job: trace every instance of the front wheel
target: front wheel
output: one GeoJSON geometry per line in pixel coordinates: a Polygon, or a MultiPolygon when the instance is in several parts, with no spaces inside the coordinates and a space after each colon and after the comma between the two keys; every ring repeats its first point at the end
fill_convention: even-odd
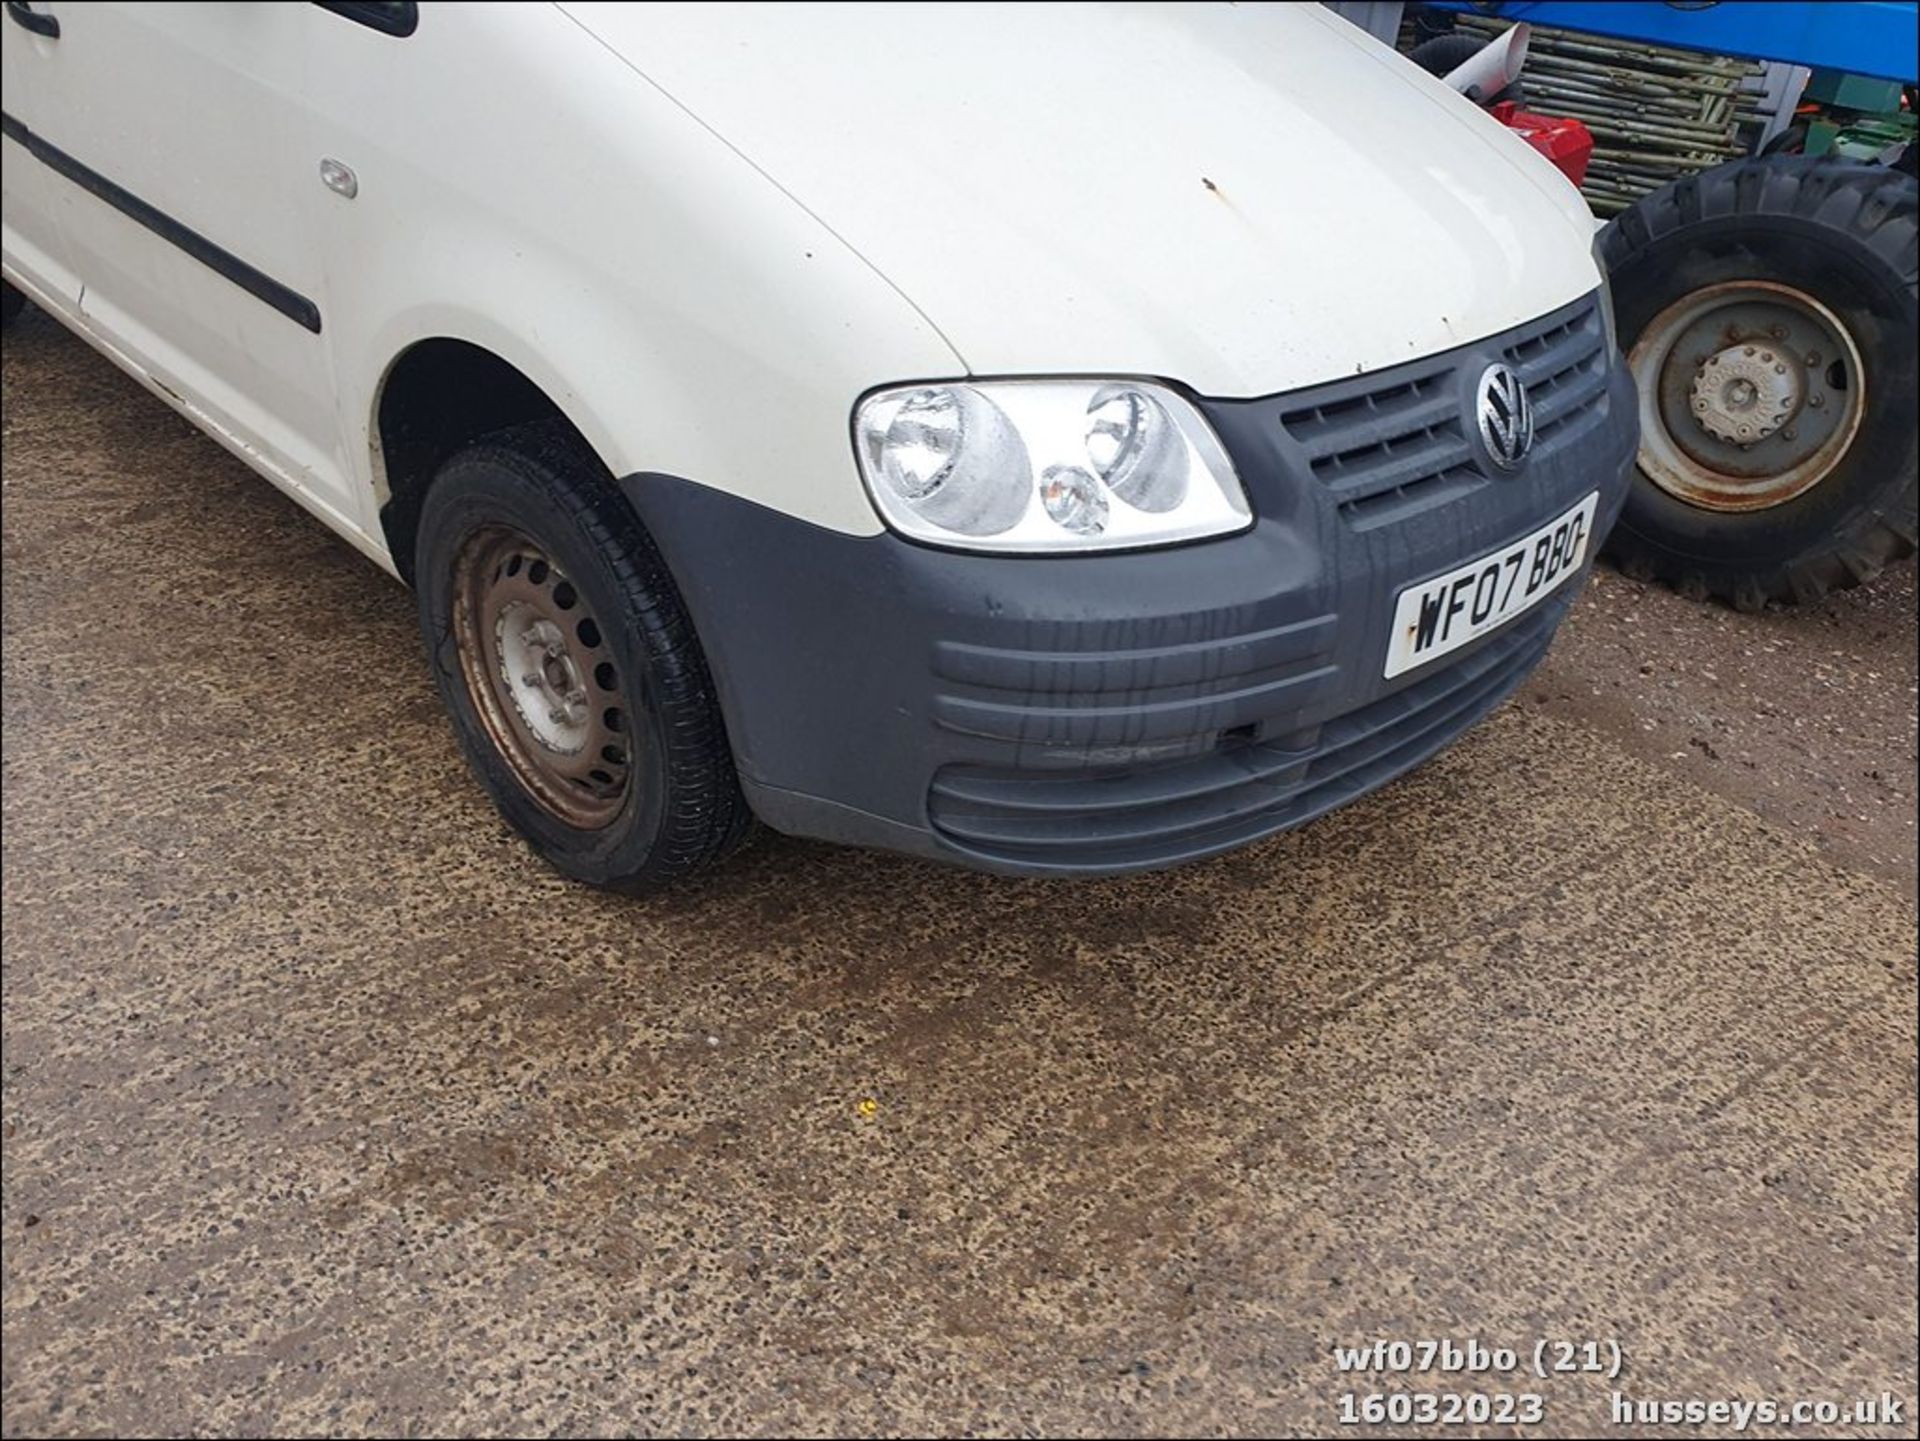
{"type": "Polygon", "coordinates": [[[417,536],[415,580],[420,618],[437,685],[469,761],[506,819],[555,867],[576,879],[631,892],[653,890],[720,857],[742,837],[748,822],[711,679],[681,600],[651,540],[585,448],[563,427],[540,423],[491,437],[448,460],[428,491],[417,536]]]}
{"type": "Polygon", "coordinates": [[[1622,343],[1636,380],[1642,432],[1638,471],[1608,548],[1630,574],[1662,578],[1688,593],[1719,595],[1744,609],[1806,601],[1869,579],[1890,561],[1913,552],[1916,535],[1916,220],[1920,191],[1912,178],[1877,167],[1777,156],[1733,162],[1662,187],[1614,219],[1602,234],[1622,343]]]}

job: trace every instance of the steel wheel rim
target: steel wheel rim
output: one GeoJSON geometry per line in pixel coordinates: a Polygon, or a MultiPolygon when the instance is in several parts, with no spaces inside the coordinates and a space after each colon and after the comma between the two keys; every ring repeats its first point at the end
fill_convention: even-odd
{"type": "Polygon", "coordinates": [[[1751,279],[1705,287],[1668,306],[1648,324],[1628,359],[1638,391],[1641,426],[1640,470],[1661,489],[1692,506],[1722,512],[1751,512],[1786,504],[1825,480],[1851,447],[1865,412],[1867,378],[1861,353],[1846,325],[1818,300],[1793,286],[1751,279]]]}
{"type": "Polygon", "coordinates": [[[634,787],[633,738],[636,732],[606,635],[576,587],[540,544],[511,527],[489,524],[466,536],[453,564],[453,628],[463,679],[475,712],[494,747],[526,791],[556,818],[578,829],[601,829],[621,813],[634,787]]]}

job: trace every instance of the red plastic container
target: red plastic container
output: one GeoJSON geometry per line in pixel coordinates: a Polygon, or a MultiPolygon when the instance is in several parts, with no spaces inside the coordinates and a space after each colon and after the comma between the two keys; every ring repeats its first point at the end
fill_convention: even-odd
{"type": "Polygon", "coordinates": [[[1576,187],[1582,184],[1593,151],[1594,139],[1589,129],[1578,119],[1545,116],[1519,109],[1515,102],[1505,101],[1490,107],[1490,113],[1503,124],[1513,129],[1550,160],[1576,187]]]}

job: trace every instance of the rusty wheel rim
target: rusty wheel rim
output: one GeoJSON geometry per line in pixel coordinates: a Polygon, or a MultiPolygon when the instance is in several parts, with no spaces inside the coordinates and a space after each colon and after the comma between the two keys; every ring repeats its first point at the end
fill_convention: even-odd
{"type": "Polygon", "coordinates": [[[1860,352],[1845,324],[1822,303],[1793,286],[1755,279],[1705,287],[1668,306],[1648,324],[1628,359],[1638,390],[1642,433],[1640,470],[1664,491],[1696,507],[1723,512],[1754,512],[1788,503],[1825,480],[1851,447],[1865,410],[1867,378],[1860,352]]]}
{"type": "Polygon", "coordinates": [[[578,829],[604,828],[622,811],[634,784],[633,728],[607,637],[575,585],[537,542],[511,527],[492,525],[478,528],[464,539],[454,564],[453,629],[463,677],[472,705],[496,750],[526,791],[556,818],[578,829]]]}

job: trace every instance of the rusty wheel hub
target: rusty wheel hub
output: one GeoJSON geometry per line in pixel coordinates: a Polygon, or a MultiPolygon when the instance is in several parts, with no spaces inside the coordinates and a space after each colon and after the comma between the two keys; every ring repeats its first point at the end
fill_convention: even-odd
{"type": "Polygon", "coordinates": [[[1703,509],[1742,513],[1785,504],[1820,483],[1843,458],[1861,422],[1867,381],[1858,348],[1840,318],[1808,294],[1777,282],[1754,280],[1705,287],[1681,298],[1649,322],[1629,357],[1639,396],[1642,437],[1640,471],[1666,492],[1703,509]]]}
{"type": "Polygon", "coordinates": [[[607,639],[576,587],[536,542],[506,526],[487,526],[468,535],[455,561],[454,634],[469,696],[498,753],[530,794],[563,822],[586,830],[605,826],[619,814],[633,785],[632,728],[607,639]]]}

